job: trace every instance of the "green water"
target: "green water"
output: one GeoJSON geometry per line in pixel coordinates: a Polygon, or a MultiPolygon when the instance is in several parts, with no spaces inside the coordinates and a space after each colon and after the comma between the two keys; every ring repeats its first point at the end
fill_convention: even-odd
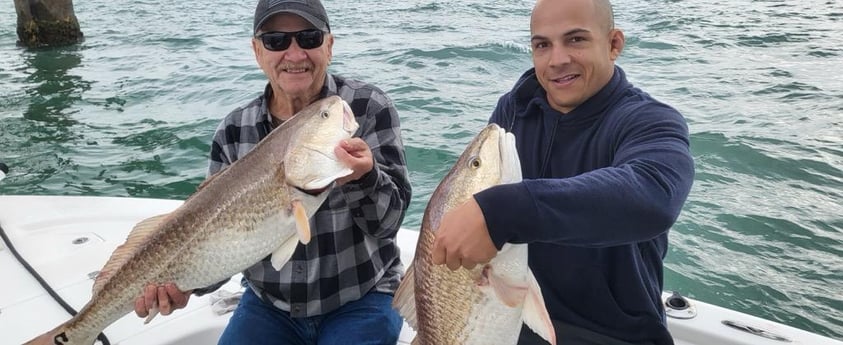
{"type": "MultiPolygon", "coordinates": [[[[634,83],[683,112],[689,121],[698,173],[692,193],[672,233],[665,287],[698,299],[843,340],[843,116],[843,79],[838,72],[843,61],[843,4],[835,0],[636,1],[619,0],[615,2],[617,25],[625,30],[628,44],[619,62],[634,83]]],[[[261,91],[265,80],[254,61],[249,43],[253,2],[140,0],[131,2],[75,1],[76,12],[87,40],[77,46],[50,50],[26,50],[16,46],[14,2],[0,2],[0,159],[13,169],[0,186],[0,194],[55,194],[186,198],[204,177],[210,136],[220,118],[261,91]]],[[[485,122],[497,99],[530,64],[528,22],[532,1],[501,0],[325,1],[337,39],[331,71],[377,84],[393,98],[400,113],[414,193],[405,227],[418,230],[424,205],[433,189],[469,140],[485,122]]]]}

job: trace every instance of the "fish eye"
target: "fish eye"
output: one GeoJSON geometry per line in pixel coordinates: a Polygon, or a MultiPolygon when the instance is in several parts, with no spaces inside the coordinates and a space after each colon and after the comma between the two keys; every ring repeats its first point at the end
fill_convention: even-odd
{"type": "Polygon", "coordinates": [[[481,165],[481,161],[479,158],[475,157],[476,158],[472,158],[469,162],[469,166],[475,169],[479,168],[481,165]]]}
{"type": "Polygon", "coordinates": [[[321,116],[323,119],[327,119],[329,117],[329,113],[327,111],[323,111],[321,114],[321,116]]]}

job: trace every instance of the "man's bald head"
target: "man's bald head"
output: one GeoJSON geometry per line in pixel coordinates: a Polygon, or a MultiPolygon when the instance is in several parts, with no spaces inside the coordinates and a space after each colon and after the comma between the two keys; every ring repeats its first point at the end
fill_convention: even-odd
{"type": "Polygon", "coordinates": [[[614,16],[612,6],[609,0],[594,0],[594,2],[598,15],[604,19],[607,31],[614,29],[614,16]]]}
{"type": "MultiPolygon", "coordinates": [[[[594,6],[596,15],[602,24],[602,28],[608,32],[614,29],[614,16],[612,6],[609,0],[586,0],[591,1],[594,6]]],[[[546,3],[549,3],[560,0],[537,0],[537,1],[534,7],[533,12],[537,11],[542,6],[546,3]]],[[[562,0],[567,1],[569,0],[562,0]]]]}

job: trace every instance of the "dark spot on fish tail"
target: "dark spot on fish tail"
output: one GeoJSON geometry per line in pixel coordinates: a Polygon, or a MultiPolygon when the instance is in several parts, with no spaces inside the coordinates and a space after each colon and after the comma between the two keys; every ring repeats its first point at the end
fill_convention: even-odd
{"type": "Polygon", "coordinates": [[[63,332],[55,336],[54,340],[54,344],[57,345],[65,345],[69,340],[66,334],[66,332],[63,332]]]}

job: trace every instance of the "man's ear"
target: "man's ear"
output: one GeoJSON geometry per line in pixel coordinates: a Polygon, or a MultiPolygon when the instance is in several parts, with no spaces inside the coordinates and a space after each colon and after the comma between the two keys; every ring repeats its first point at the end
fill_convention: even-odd
{"type": "Polygon", "coordinates": [[[325,36],[325,41],[324,43],[327,47],[327,56],[329,66],[332,60],[332,54],[333,52],[332,47],[334,43],[334,36],[330,33],[326,33],[325,36]]]}
{"type": "Polygon", "coordinates": [[[259,39],[252,37],[252,50],[255,54],[255,59],[257,59],[259,54],[260,46],[258,46],[258,44],[262,44],[259,39]]]}
{"type": "Polygon", "coordinates": [[[619,57],[623,50],[625,45],[625,38],[623,32],[619,29],[613,29],[610,33],[610,56],[611,60],[615,60],[619,57]]]}
{"type": "Polygon", "coordinates": [[[251,43],[253,50],[255,59],[259,66],[260,66],[260,64],[259,59],[260,61],[261,47],[262,43],[260,39],[252,37],[254,38],[251,39],[251,43]]]}

